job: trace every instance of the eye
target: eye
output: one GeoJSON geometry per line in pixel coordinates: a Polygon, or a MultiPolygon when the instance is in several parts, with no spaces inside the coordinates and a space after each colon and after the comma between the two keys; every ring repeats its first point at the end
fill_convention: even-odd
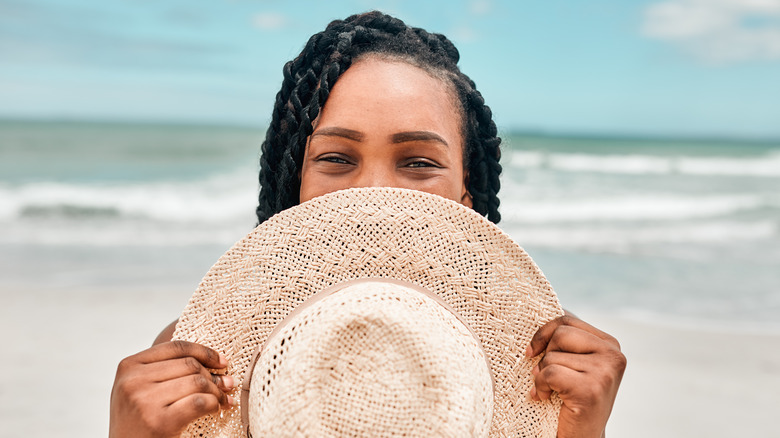
{"type": "Polygon", "coordinates": [[[403,167],[414,168],[440,168],[441,166],[437,163],[429,159],[423,158],[413,158],[406,161],[403,167]]]}
{"type": "Polygon", "coordinates": [[[317,157],[316,161],[337,164],[351,164],[346,157],[340,154],[336,154],[330,153],[332,154],[325,154],[317,157]]]}

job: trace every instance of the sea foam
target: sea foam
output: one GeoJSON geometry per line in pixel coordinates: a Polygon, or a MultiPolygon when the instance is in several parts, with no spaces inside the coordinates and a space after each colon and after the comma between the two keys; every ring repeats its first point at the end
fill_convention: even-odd
{"type": "Polygon", "coordinates": [[[198,181],[162,181],[135,183],[87,183],[37,182],[20,185],[0,185],[0,219],[10,221],[42,216],[84,219],[92,217],[110,216],[172,222],[218,222],[244,216],[247,211],[253,212],[256,197],[254,175],[243,170],[215,176],[198,181]]]}
{"type": "Polygon", "coordinates": [[[685,174],[703,176],[738,176],[780,178],[780,151],[769,152],[761,156],[740,157],[712,156],[697,157],[691,156],[624,154],[606,154],[602,155],[578,153],[550,153],[538,151],[514,151],[511,155],[510,168],[528,169],[539,168],[547,168],[559,171],[576,172],[591,172],[625,174],[685,174]]]}

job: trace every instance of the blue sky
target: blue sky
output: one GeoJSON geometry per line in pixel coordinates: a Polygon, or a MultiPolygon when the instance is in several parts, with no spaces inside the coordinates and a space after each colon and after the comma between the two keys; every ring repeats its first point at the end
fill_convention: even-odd
{"type": "Polygon", "coordinates": [[[0,0],[0,117],[94,119],[226,123],[266,126],[281,79],[281,65],[296,55],[310,35],[324,28],[330,20],[376,8],[394,14],[409,24],[449,35],[461,51],[461,68],[474,79],[494,112],[501,129],[565,133],[780,138],[780,0],[587,0],[339,1],[117,0],[0,0]]]}

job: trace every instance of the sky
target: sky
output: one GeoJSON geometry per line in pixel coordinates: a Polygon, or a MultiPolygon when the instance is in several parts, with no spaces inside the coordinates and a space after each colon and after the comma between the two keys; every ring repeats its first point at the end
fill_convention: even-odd
{"type": "Polygon", "coordinates": [[[276,93],[281,83],[283,64],[299,53],[309,36],[323,29],[329,21],[374,8],[390,13],[412,25],[449,36],[461,51],[461,69],[474,80],[491,108],[500,130],[566,134],[726,137],[780,139],[780,0],[500,0],[396,1],[173,0],[0,0],[0,118],[115,120],[249,125],[266,127],[276,93]]]}

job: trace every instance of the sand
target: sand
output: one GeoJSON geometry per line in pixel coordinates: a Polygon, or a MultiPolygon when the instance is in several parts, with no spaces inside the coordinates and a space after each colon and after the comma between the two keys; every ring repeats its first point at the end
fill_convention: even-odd
{"type": "Polygon", "coordinates": [[[628,359],[628,365],[607,431],[609,437],[706,437],[779,436],[778,427],[775,422],[780,408],[780,334],[737,333],[718,329],[698,330],[690,328],[666,327],[602,316],[580,314],[579,316],[618,338],[628,359]]]}
{"type": "MultiPolygon", "coordinates": [[[[93,260],[83,266],[92,266],[93,272],[82,272],[78,278],[117,277],[127,280],[115,282],[108,292],[105,285],[80,280],[66,281],[76,275],[72,272],[46,272],[26,282],[6,283],[1,286],[0,327],[4,334],[0,386],[0,437],[64,437],[107,436],[110,391],[117,363],[124,357],[147,347],[162,327],[178,316],[201,274],[194,276],[193,271],[205,273],[209,263],[205,258],[193,267],[176,271],[135,271],[125,263],[101,264],[93,260]],[[158,280],[166,275],[171,281],[164,285],[158,280]]],[[[627,320],[604,314],[580,312],[579,316],[619,338],[629,363],[608,430],[609,437],[692,437],[777,436],[775,417],[780,407],[780,335],[673,327],[627,320]]]]}

